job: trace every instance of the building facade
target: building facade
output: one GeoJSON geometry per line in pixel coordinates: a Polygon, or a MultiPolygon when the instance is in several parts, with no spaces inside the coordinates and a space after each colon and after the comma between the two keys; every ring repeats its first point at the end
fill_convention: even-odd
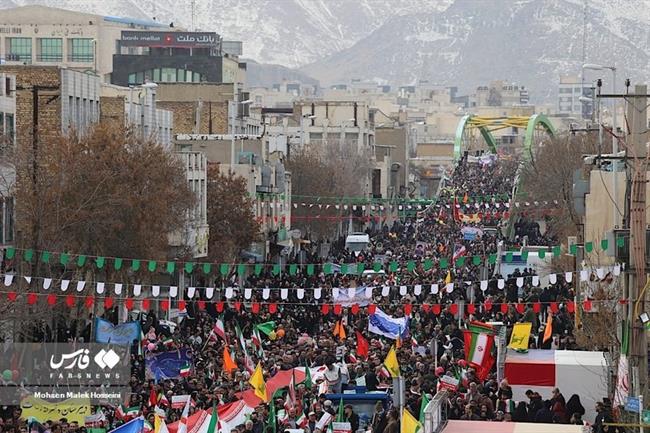
{"type": "Polygon", "coordinates": [[[588,119],[592,119],[593,105],[591,99],[594,94],[594,90],[590,83],[584,83],[578,76],[562,76],[558,85],[558,100],[557,113],[560,115],[588,119]]]}
{"type": "Polygon", "coordinates": [[[16,127],[16,79],[14,75],[0,73],[0,147],[13,146],[15,141],[16,127]]]}

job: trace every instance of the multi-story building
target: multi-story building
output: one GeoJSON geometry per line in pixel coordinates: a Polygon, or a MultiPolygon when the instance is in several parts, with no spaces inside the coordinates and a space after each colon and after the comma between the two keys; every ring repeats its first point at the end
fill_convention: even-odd
{"type": "MultiPolygon", "coordinates": [[[[16,176],[14,167],[7,161],[0,157],[0,246],[4,247],[13,244],[15,237],[15,227],[14,218],[15,200],[13,196],[16,176]]],[[[15,142],[16,126],[16,79],[14,75],[4,73],[0,73],[0,154],[6,148],[12,148],[15,142]]]]}
{"type": "Polygon", "coordinates": [[[9,146],[13,146],[15,140],[16,126],[16,79],[14,75],[0,73],[0,147],[9,146]]]}
{"type": "Polygon", "coordinates": [[[121,31],[121,38],[117,41],[118,51],[113,57],[113,73],[111,79],[111,83],[123,86],[142,84],[149,80],[158,83],[197,83],[201,82],[220,83],[224,82],[238,83],[240,67],[245,70],[245,63],[240,63],[237,57],[222,51],[221,38],[217,33],[211,32],[138,31],[121,31]]]}
{"type": "Polygon", "coordinates": [[[510,83],[500,80],[490,82],[488,86],[481,86],[477,87],[475,95],[477,106],[512,106],[527,105],[529,102],[529,94],[526,88],[516,83],[510,83]]]}
{"type": "Polygon", "coordinates": [[[0,57],[2,63],[47,66],[61,66],[71,69],[96,71],[104,82],[110,82],[113,64],[112,56],[116,51],[116,41],[120,39],[122,30],[145,30],[169,28],[168,25],[153,21],[104,16],[42,6],[26,6],[2,10],[0,14],[0,57]]]}
{"type": "Polygon", "coordinates": [[[595,93],[591,83],[582,82],[580,78],[576,76],[561,76],[558,88],[558,102],[557,111],[559,115],[565,116],[576,117],[586,119],[591,119],[593,110],[593,103],[591,99],[595,93]]]}

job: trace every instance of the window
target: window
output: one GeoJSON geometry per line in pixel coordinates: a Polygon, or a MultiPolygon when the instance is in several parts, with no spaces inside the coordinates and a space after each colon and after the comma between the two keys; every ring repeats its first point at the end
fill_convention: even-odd
{"type": "Polygon", "coordinates": [[[178,69],[177,72],[177,78],[178,82],[183,82],[185,81],[185,77],[186,71],[183,69],[178,69]]]}
{"type": "Polygon", "coordinates": [[[58,62],[62,61],[63,55],[62,38],[42,38],[38,40],[39,46],[39,50],[38,61],[45,62],[58,62]]]}
{"type": "Polygon", "coordinates": [[[31,63],[32,59],[32,38],[8,38],[9,44],[8,60],[25,62],[26,63],[31,63]]]}
{"type": "Polygon", "coordinates": [[[14,114],[7,113],[5,116],[5,134],[8,146],[9,145],[13,145],[14,143],[14,137],[15,133],[14,124],[14,114]]]}
{"type": "Polygon", "coordinates": [[[70,51],[71,53],[68,60],[74,62],[94,62],[94,40],[89,38],[74,38],[70,40],[70,51]]]}
{"type": "Polygon", "coordinates": [[[157,69],[153,69],[153,81],[156,82],[160,82],[161,78],[161,72],[160,68],[155,68],[157,69]]]}
{"type": "Polygon", "coordinates": [[[161,77],[161,82],[176,82],[176,74],[177,70],[174,68],[162,68],[161,77]]]}

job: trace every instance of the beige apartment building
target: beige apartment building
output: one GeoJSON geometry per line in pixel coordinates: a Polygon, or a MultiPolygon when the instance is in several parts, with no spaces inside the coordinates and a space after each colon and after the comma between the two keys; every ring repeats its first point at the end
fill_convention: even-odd
{"type": "Polygon", "coordinates": [[[27,6],[1,10],[0,17],[0,62],[8,64],[51,66],[63,66],[71,69],[95,71],[101,76],[103,82],[109,82],[112,69],[113,56],[116,52],[116,41],[120,39],[122,30],[159,30],[163,28],[169,28],[169,24],[133,19],[103,16],[42,6],[27,6]]]}

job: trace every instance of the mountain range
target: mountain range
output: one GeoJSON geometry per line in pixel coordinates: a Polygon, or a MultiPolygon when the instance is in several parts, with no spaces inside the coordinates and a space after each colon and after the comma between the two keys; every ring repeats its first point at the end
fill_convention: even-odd
{"type": "MultiPolygon", "coordinates": [[[[273,78],[284,75],[300,78],[299,71],[317,79],[324,85],[349,82],[353,78],[372,79],[397,85],[413,84],[420,80],[458,86],[465,91],[495,79],[505,79],[528,87],[534,100],[547,100],[555,94],[559,76],[566,74],[579,75],[583,59],[583,35],[585,44],[584,61],[617,66],[619,90],[625,77],[630,77],[633,82],[648,81],[650,76],[650,0],[194,0],[43,0],[0,0],[0,8],[36,4],[101,14],[149,18],[190,28],[194,19],[194,28],[219,33],[227,40],[243,40],[244,56],[260,63],[253,84],[268,84],[263,64],[275,64],[273,78]],[[282,70],[283,66],[297,71],[282,70]]],[[[603,77],[606,86],[612,85],[609,71],[588,71],[587,80],[603,77]]]]}

